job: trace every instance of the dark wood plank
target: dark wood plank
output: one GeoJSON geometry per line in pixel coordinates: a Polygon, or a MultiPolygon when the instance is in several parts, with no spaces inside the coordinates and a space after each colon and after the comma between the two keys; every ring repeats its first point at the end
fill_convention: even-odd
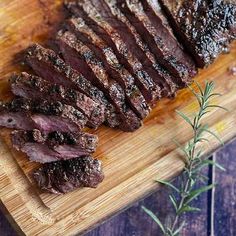
{"type": "Polygon", "coordinates": [[[226,172],[218,171],[215,172],[215,180],[218,185],[216,189],[215,188],[214,199],[214,236],[236,236],[236,140],[226,146],[225,148],[221,150],[216,153],[216,160],[222,165],[226,168],[226,172]]]}
{"type": "MultiPolygon", "coordinates": [[[[145,213],[141,210],[142,204],[157,214],[162,221],[163,222],[167,222],[172,215],[173,209],[169,202],[168,197],[169,192],[166,188],[162,188],[162,189],[143,200],[137,203],[133,206],[124,212],[114,217],[98,227],[98,228],[86,234],[86,236],[125,236],[129,235],[140,236],[146,235],[145,236],[161,235],[159,228],[155,222],[145,213]]],[[[209,222],[207,221],[207,217],[209,210],[210,204],[208,204],[209,194],[205,193],[200,198],[193,202],[193,205],[202,209],[203,211],[192,214],[187,214],[182,218],[188,223],[183,231],[183,236],[189,236],[190,231],[192,236],[207,236],[208,234],[209,222]]],[[[207,175],[211,175],[210,171],[207,167],[203,172],[207,175]]],[[[173,183],[178,184],[180,180],[178,177],[173,183]]],[[[196,186],[199,187],[200,185],[196,186]]]]}
{"type": "Polygon", "coordinates": [[[3,236],[17,236],[17,234],[15,230],[13,228],[11,224],[10,224],[5,216],[9,214],[2,203],[0,201],[0,235],[3,236]]]}

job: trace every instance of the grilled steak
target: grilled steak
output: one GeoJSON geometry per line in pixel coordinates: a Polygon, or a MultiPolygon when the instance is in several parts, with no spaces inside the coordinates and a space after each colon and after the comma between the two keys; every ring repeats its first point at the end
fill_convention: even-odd
{"type": "Polygon", "coordinates": [[[160,98],[161,94],[160,87],[157,85],[155,83],[148,73],[144,70],[142,64],[128,49],[126,43],[129,41],[124,42],[117,30],[104,20],[101,15],[97,12],[95,7],[88,1],[80,1],[76,2],[70,2],[65,5],[75,16],[83,18],[87,25],[99,35],[106,43],[106,44],[110,46],[116,55],[121,64],[125,65],[129,70],[134,77],[137,85],[145,98],[147,102],[153,102],[160,98]]]}
{"type": "Polygon", "coordinates": [[[194,57],[198,66],[203,68],[213,62],[219,54],[227,50],[228,45],[231,40],[236,38],[236,5],[226,0],[213,0],[209,1],[203,0],[195,0],[191,1],[183,0],[179,1],[165,0],[160,0],[160,1],[168,16],[176,33],[182,42],[194,57]]]}
{"type": "Polygon", "coordinates": [[[97,188],[98,184],[102,182],[104,178],[104,175],[102,171],[101,162],[98,160],[94,159],[90,156],[84,156],[84,157],[63,161],[59,161],[45,164],[40,168],[34,172],[33,176],[36,182],[40,189],[53,193],[57,194],[61,194],[69,192],[74,190],[80,187],[86,187],[97,188]]]}
{"type": "Polygon", "coordinates": [[[135,0],[125,0],[131,4],[129,8],[143,24],[143,28],[147,30],[149,34],[148,33],[147,41],[151,43],[151,41],[156,43],[155,51],[153,51],[156,56],[158,51],[160,52],[158,59],[162,61],[162,65],[170,70],[174,75],[178,76],[182,79],[185,84],[191,82],[190,78],[193,78],[197,73],[196,65],[191,57],[185,52],[183,48],[179,43],[174,34],[160,6],[158,1],[150,0],[143,0],[139,3],[135,0]],[[165,60],[161,60],[162,56],[165,60]],[[152,38],[148,36],[152,36],[152,38]]]}
{"type": "Polygon", "coordinates": [[[112,48],[107,45],[81,18],[73,18],[67,21],[67,28],[74,32],[78,38],[90,48],[97,55],[99,59],[103,61],[104,67],[109,74],[120,84],[125,92],[126,99],[131,107],[138,116],[138,117],[142,119],[146,117],[149,113],[150,108],[149,107],[140,91],[136,85],[133,76],[121,65],[113,51],[112,48]]]}
{"type": "Polygon", "coordinates": [[[141,126],[141,122],[131,109],[126,105],[126,101],[124,91],[117,82],[110,78],[103,66],[103,64],[88,47],[81,42],[74,34],[68,31],[60,31],[57,36],[57,41],[61,51],[67,63],[71,65],[74,69],[78,70],[88,78],[92,81],[91,82],[104,92],[108,96],[110,101],[116,108],[122,120],[122,124],[120,126],[121,129],[125,131],[133,131],[137,129],[141,126]]]}
{"type": "Polygon", "coordinates": [[[41,46],[37,44],[35,44],[27,48],[26,61],[34,70],[37,74],[47,80],[51,81],[51,82],[60,84],[66,87],[69,87],[77,90],[85,94],[92,99],[105,107],[106,123],[111,127],[115,127],[120,124],[120,120],[115,112],[115,108],[108,101],[105,96],[103,92],[96,87],[88,80],[81,74],[77,71],[74,70],[68,65],[53,51],[49,49],[46,49],[41,46]]]}
{"type": "Polygon", "coordinates": [[[0,102],[0,127],[4,127],[17,129],[30,130],[36,128],[36,125],[29,115],[24,111],[16,112],[10,110],[12,109],[8,109],[8,105],[2,102],[0,102]]]}
{"type": "Polygon", "coordinates": [[[37,128],[45,132],[55,131],[56,130],[65,132],[69,131],[72,132],[76,132],[84,127],[87,121],[87,119],[81,112],[77,110],[72,106],[66,105],[60,102],[51,102],[41,99],[33,100],[22,98],[17,98],[7,103],[1,103],[0,110],[0,126],[11,128],[22,129],[30,130],[34,128],[37,128]]]}
{"type": "Polygon", "coordinates": [[[56,101],[60,101],[65,104],[73,106],[84,114],[88,117],[88,126],[96,128],[103,123],[105,119],[104,114],[104,107],[100,105],[84,94],[77,91],[73,89],[68,89],[61,85],[51,83],[37,76],[31,75],[25,72],[24,72],[19,75],[12,75],[10,82],[12,91],[15,95],[27,98],[32,98],[36,99],[42,97],[46,99],[56,101]]]}
{"type": "Polygon", "coordinates": [[[142,38],[140,36],[124,14],[120,11],[117,5],[117,1],[115,0],[111,1],[107,0],[101,0],[97,4],[95,0],[91,0],[96,7],[98,8],[101,15],[116,29],[132,54],[142,63],[144,69],[153,80],[156,84],[162,88],[162,96],[168,96],[172,97],[176,90],[176,84],[171,80],[170,76],[166,70],[164,74],[164,69],[158,64],[150,50],[147,44],[143,42],[142,38]]]}
{"type": "Polygon", "coordinates": [[[93,153],[96,149],[98,141],[98,137],[95,135],[80,132],[78,133],[64,133],[56,131],[45,135],[40,131],[36,129],[28,131],[12,131],[11,138],[14,148],[27,154],[31,161],[43,163],[55,161],[75,158],[79,157],[93,153]]]}
{"type": "MultiPolygon", "coordinates": [[[[161,87],[162,91],[162,97],[167,97],[165,96],[173,97],[176,91],[178,86],[173,82],[174,80],[166,70],[159,64],[147,45],[138,33],[134,26],[129,22],[133,21],[133,17],[131,12],[128,14],[123,14],[119,7],[118,1],[116,0],[108,1],[110,0],[103,0],[98,2],[100,6],[99,8],[105,18],[110,22],[112,18],[113,26],[117,29],[129,48],[129,49],[142,64],[145,70],[152,78],[155,83],[161,87]]],[[[132,23],[136,23],[136,21],[132,23]]]]}
{"type": "MultiPolygon", "coordinates": [[[[127,15],[131,19],[131,23],[135,25],[137,30],[142,37],[145,42],[149,45],[152,52],[156,57],[163,67],[167,68],[171,72],[175,78],[179,78],[178,83],[188,84],[190,77],[188,71],[188,67],[179,60],[178,52],[172,51],[166,43],[166,39],[161,34],[162,28],[155,28],[153,23],[152,23],[144,10],[142,5],[140,1],[134,0],[118,0],[119,6],[123,13],[127,15]]],[[[170,46],[175,48],[177,42],[170,46]]],[[[169,36],[165,37],[168,38],[169,36]]]]}

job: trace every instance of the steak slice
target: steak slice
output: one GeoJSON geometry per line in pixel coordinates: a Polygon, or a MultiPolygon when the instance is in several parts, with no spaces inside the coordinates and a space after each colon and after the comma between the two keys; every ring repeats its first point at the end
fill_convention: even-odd
{"type": "Polygon", "coordinates": [[[65,160],[80,157],[95,152],[97,146],[98,140],[98,136],[90,134],[81,132],[75,133],[64,133],[56,131],[45,135],[39,130],[35,129],[28,131],[13,131],[11,135],[13,146],[16,150],[26,153],[30,160],[42,163],[51,162],[61,160],[65,160]]]}
{"type": "Polygon", "coordinates": [[[170,75],[166,69],[159,64],[156,59],[154,55],[149,48],[149,46],[142,38],[133,25],[139,24],[134,18],[131,11],[126,14],[123,14],[122,9],[119,5],[119,2],[116,0],[103,0],[99,1],[100,5],[100,10],[109,22],[113,19],[113,24],[116,29],[120,29],[119,32],[122,36],[125,42],[129,42],[127,44],[132,53],[136,56],[143,65],[144,69],[151,75],[154,81],[163,89],[162,96],[167,96],[172,97],[174,96],[178,86],[176,83],[176,79],[170,75]]]}
{"type": "Polygon", "coordinates": [[[233,1],[221,0],[213,0],[209,1],[203,0],[195,0],[191,1],[183,0],[179,1],[165,0],[160,0],[162,6],[165,10],[175,32],[181,41],[193,56],[198,66],[202,68],[212,63],[220,53],[227,51],[227,48],[231,40],[236,38],[236,6],[233,1]]]}
{"type": "Polygon", "coordinates": [[[145,42],[149,45],[152,52],[156,57],[158,61],[164,67],[170,71],[174,78],[178,78],[178,84],[182,82],[182,84],[188,84],[191,82],[191,78],[196,75],[196,71],[193,61],[190,65],[188,62],[190,58],[187,56],[179,46],[179,44],[176,39],[174,39],[172,34],[169,34],[167,28],[162,24],[156,25],[153,23],[155,18],[151,20],[146,13],[141,2],[137,0],[118,0],[120,8],[126,15],[133,14],[132,24],[135,24],[137,30],[145,42]],[[185,58],[185,57],[187,57],[187,62],[185,58]]]}
{"type": "Polygon", "coordinates": [[[0,102],[0,127],[3,127],[17,129],[30,130],[36,128],[36,125],[29,115],[24,112],[12,112],[7,110],[9,109],[6,108],[4,103],[0,102]]]}
{"type": "Polygon", "coordinates": [[[0,126],[3,126],[9,128],[24,129],[28,130],[32,129],[37,128],[47,133],[56,130],[64,132],[76,132],[84,127],[87,121],[87,119],[81,112],[77,110],[72,106],[66,105],[60,102],[51,102],[41,99],[34,100],[22,98],[17,98],[7,103],[1,103],[0,110],[0,126]]]}
{"type": "Polygon", "coordinates": [[[185,51],[184,47],[180,44],[175,36],[173,31],[158,1],[150,0],[141,0],[142,5],[144,10],[150,21],[153,25],[153,27],[157,30],[159,37],[161,37],[168,50],[166,51],[170,54],[174,55],[179,63],[184,65],[187,69],[189,78],[193,78],[198,72],[195,63],[190,55],[185,51]]]}
{"type": "Polygon", "coordinates": [[[117,82],[110,78],[103,66],[103,64],[88,47],[81,42],[74,34],[68,31],[63,32],[62,30],[58,32],[57,39],[58,46],[59,46],[65,60],[69,64],[75,69],[78,70],[88,78],[90,79],[92,83],[104,92],[108,96],[110,101],[115,107],[123,123],[119,126],[122,130],[131,132],[137,129],[141,126],[141,122],[139,118],[135,114],[126,104],[125,95],[123,90],[117,82]]]}
{"type": "Polygon", "coordinates": [[[100,104],[105,107],[106,123],[111,127],[117,127],[120,123],[120,119],[115,112],[115,108],[106,98],[103,92],[95,86],[79,72],[74,70],[68,65],[53,51],[45,48],[38,44],[34,44],[27,49],[27,51],[25,60],[33,69],[38,75],[51,82],[63,85],[63,86],[78,90],[100,104]]]}
{"type": "Polygon", "coordinates": [[[89,1],[75,1],[73,2],[68,2],[66,5],[67,9],[74,15],[77,17],[81,17],[91,29],[95,32],[112,48],[114,52],[121,64],[125,65],[129,70],[134,77],[137,85],[145,98],[147,102],[154,102],[161,97],[161,91],[159,86],[155,84],[155,83],[148,73],[143,69],[142,63],[137,60],[134,56],[128,49],[126,44],[121,38],[118,32],[111,25],[107,23],[91,4],[89,1]]]}
{"type": "Polygon", "coordinates": [[[111,47],[110,47],[84,22],[82,18],[70,18],[67,23],[67,28],[76,34],[77,38],[78,38],[96,54],[99,58],[99,59],[103,61],[104,67],[108,73],[110,72],[111,77],[115,79],[122,87],[125,92],[126,99],[131,107],[139,118],[143,119],[149,114],[150,108],[146,102],[138,87],[135,85],[135,81],[133,77],[125,67],[121,65],[113,51],[111,47]]]}
{"type": "Polygon", "coordinates": [[[37,99],[42,97],[48,100],[59,101],[66,104],[73,106],[87,116],[88,120],[88,126],[95,128],[99,126],[103,123],[105,119],[104,112],[104,106],[102,106],[98,103],[94,101],[90,98],[76,90],[67,88],[61,85],[51,83],[37,76],[31,75],[25,72],[24,72],[19,75],[13,75],[10,80],[11,90],[15,95],[27,98],[37,99]]]}
{"type": "Polygon", "coordinates": [[[98,184],[102,182],[104,178],[104,175],[102,170],[101,161],[92,158],[92,157],[88,155],[86,156],[72,159],[64,161],[59,161],[45,164],[34,172],[33,176],[37,184],[41,190],[47,191],[56,194],[61,194],[73,191],[77,188],[81,187],[85,187],[96,188],[98,184]]]}

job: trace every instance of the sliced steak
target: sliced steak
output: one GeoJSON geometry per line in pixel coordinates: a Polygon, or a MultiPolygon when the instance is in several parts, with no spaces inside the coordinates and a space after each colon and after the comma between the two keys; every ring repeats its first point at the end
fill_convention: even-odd
{"type": "Polygon", "coordinates": [[[139,89],[135,84],[135,81],[133,77],[126,68],[122,65],[120,63],[113,51],[111,47],[110,47],[84,22],[82,18],[73,18],[67,21],[67,28],[74,32],[78,38],[96,54],[99,58],[99,59],[103,61],[104,67],[108,73],[110,73],[111,77],[115,79],[122,87],[125,92],[126,98],[129,104],[138,116],[139,118],[143,119],[149,114],[150,108],[144,98],[139,89]]]}
{"type": "Polygon", "coordinates": [[[8,109],[8,107],[5,103],[1,102],[0,103],[0,127],[3,127],[17,129],[30,130],[36,128],[36,125],[29,114],[24,111],[20,111],[16,112],[10,110],[12,109],[8,109]]]}
{"type": "Polygon", "coordinates": [[[168,50],[167,51],[168,55],[172,54],[180,64],[183,64],[186,68],[188,72],[188,77],[193,78],[197,73],[198,72],[194,61],[184,48],[178,41],[174,34],[172,29],[158,1],[150,0],[141,0],[142,5],[145,12],[153,26],[157,31],[160,38],[161,36],[162,40],[168,50]]]}
{"type": "Polygon", "coordinates": [[[51,82],[63,85],[63,86],[72,88],[77,90],[86,95],[95,101],[99,103],[105,107],[106,123],[111,127],[117,127],[120,123],[120,119],[115,112],[114,106],[110,103],[109,103],[104,94],[104,93],[95,86],[79,72],[73,69],[68,65],[53,51],[45,48],[38,44],[34,44],[27,49],[26,61],[34,70],[38,75],[51,82]]]}
{"type": "Polygon", "coordinates": [[[166,27],[161,24],[157,28],[147,15],[143,8],[143,6],[141,2],[137,0],[118,0],[120,8],[128,17],[130,13],[133,17],[131,24],[135,24],[137,30],[142,37],[145,42],[149,45],[152,52],[156,57],[158,61],[164,67],[169,70],[174,77],[179,79],[178,83],[188,84],[193,76],[196,75],[196,71],[194,63],[188,64],[189,58],[186,54],[187,60],[180,57],[183,55],[183,50],[179,46],[178,41],[174,39],[172,34],[165,35],[161,32],[168,33],[166,27]],[[167,41],[170,39],[171,43],[167,41]]]}
{"type": "Polygon", "coordinates": [[[61,160],[65,160],[79,157],[93,153],[96,149],[98,141],[98,136],[90,134],[81,132],[75,133],[64,133],[56,131],[45,135],[40,130],[35,129],[28,131],[12,131],[11,138],[14,148],[27,154],[31,161],[34,161],[42,163],[51,162],[61,160]]]}
{"type": "Polygon", "coordinates": [[[7,103],[1,103],[0,110],[0,125],[8,128],[12,128],[29,130],[37,128],[47,133],[56,130],[65,132],[69,131],[72,132],[76,132],[84,127],[87,121],[87,119],[84,114],[77,110],[72,106],[66,105],[60,102],[51,102],[41,99],[34,100],[22,98],[17,98],[7,103]]]}
{"type": "Polygon", "coordinates": [[[233,1],[221,0],[214,0],[210,1],[202,0],[196,0],[190,1],[184,0],[180,1],[164,0],[159,0],[167,14],[176,34],[192,55],[194,58],[198,66],[202,68],[212,63],[218,55],[226,50],[231,40],[236,38],[236,6],[233,1]]]}
{"type": "Polygon", "coordinates": [[[83,18],[87,25],[95,32],[112,48],[114,52],[121,64],[125,65],[129,70],[134,77],[137,85],[145,98],[147,102],[153,102],[161,97],[161,92],[160,88],[153,80],[148,73],[144,70],[141,62],[137,60],[137,58],[131,53],[127,47],[126,42],[124,42],[119,34],[116,29],[103,19],[101,15],[97,12],[95,7],[88,1],[75,1],[73,2],[67,2],[66,6],[75,16],[83,18]]]}
{"type": "Polygon", "coordinates": [[[80,187],[84,187],[97,188],[98,184],[102,182],[104,178],[104,175],[102,171],[101,161],[94,159],[90,156],[82,157],[64,161],[59,161],[45,164],[34,172],[33,176],[37,184],[41,190],[47,191],[56,194],[61,194],[69,192],[74,190],[80,187]]]}
{"type": "Polygon", "coordinates": [[[92,51],[85,45],[72,33],[68,31],[61,31],[57,34],[57,41],[61,51],[67,63],[71,65],[74,69],[78,70],[88,78],[92,81],[91,82],[104,92],[108,97],[111,102],[116,108],[117,112],[120,116],[122,120],[122,124],[120,126],[121,129],[125,131],[133,131],[137,129],[141,126],[141,122],[139,118],[135,114],[126,104],[125,94],[124,91],[118,83],[111,78],[107,74],[102,62],[98,59],[92,51]]]}
{"type": "MultiPolygon", "coordinates": [[[[119,5],[121,4],[116,0],[102,0],[98,2],[100,6],[100,11],[109,22],[110,22],[112,18],[113,26],[117,29],[124,40],[127,44],[132,53],[138,58],[140,62],[142,62],[144,68],[157,84],[163,89],[162,96],[166,96],[173,97],[179,85],[176,83],[176,79],[170,75],[166,69],[159,64],[156,59],[154,55],[151,51],[148,44],[143,39],[137,31],[134,25],[139,24],[137,20],[133,21],[134,17],[130,11],[128,14],[123,14],[122,9],[119,5]]],[[[92,0],[94,3],[95,5],[95,0],[92,0]]]]}
{"type": "Polygon", "coordinates": [[[11,90],[15,95],[27,98],[31,98],[35,99],[42,98],[49,100],[57,101],[61,101],[62,103],[67,104],[73,106],[84,114],[88,117],[88,126],[93,128],[97,128],[99,126],[105,121],[104,110],[104,106],[102,106],[98,103],[94,101],[90,98],[76,90],[67,88],[61,85],[52,83],[45,80],[37,76],[31,75],[25,72],[24,72],[19,75],[13,75],[10,80],[11,90]]]}

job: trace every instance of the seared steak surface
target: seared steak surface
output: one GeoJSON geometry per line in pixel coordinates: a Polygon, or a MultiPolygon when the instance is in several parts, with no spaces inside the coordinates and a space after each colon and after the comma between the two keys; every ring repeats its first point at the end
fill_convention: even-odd
{"type": "Polygon", "coordinates": [[[82,157],[64,161],[60,161],[44,164],[42,167],[35,171],[33,175],[36,182],[40,189],[53,193],[57,194],[61,194],[73,191],[77,188],[81,187],[85,187],[96,188],[98,184],[102,182],[104,178],[104,173],[103,175],[101,163],[99,160],[93,159],[90,155],[82,157]]]}
{"type": "Polygon", "coordinates": [[[94,4],[88,1],[82,1],[74,2],[69,2],[66,6],[74,15],[78,17],[82,17],[89,26],[111,47],[117,56],[120,62],[128,68],[133,76],[135,77],[137,85],[145,98],[147,102],[153,102],[160,98],[162,92],[160,87],[156,84],[148,73],[144,69],[142,64],[135,56],[130,50],[131,48],[126,46],[128,42],[131,47],[133,47],[127,38],[123,38],[118,31],[119,29],[115,26],[110,23],[111,17],[103,17],[97,9],[97,6],[94,6],[94,4]],[[109,18],[109,22],[107,21],[109,18]]]}
{"type": "Polygon", "coordinates": [[[37,74],[45,79],[55,83],[63,85],[67,87],[75,89],[85,94],[92,99],[105,107],[106,123],[111,127],[115,127],[119,125],[119,119],[116,114],[114,106],[110,103],[109,103],[104,94],[104,93],[95,86],[79,72],[75,70],[70,66],[65,63],[53,50],[47,49],[38,44],[34,44],[28,48],[25,60],[32,68],[37,74]]]}
{"type": "Polygon", "coordinates": [[[67,23],[66,27],[70,30],[84,43],[94,52],[103,63],[104,67],[111,77],[117,81],[122,87],[125,93],[126,97],[128,103],[137,115],[142,119],[146,117],[149,113],[150,108],[138,87],[136,86],[135,81],[133,77],[129,72],[119,61],[112,48],[107,45],[104,40],[103,40],[86,24],[82,18],[71,18],[67,23]]]}
{"type": "Polygon", "coordinates": [[[191,53],[194,57],[199,67],[205,67],[214,61],[219,54],[225,51],[228,51],[228,46],[231,40],[236,38],[236,4],[230,1],[224,0],[212,0],[208,1],[204,0],[196,0],[190,1],[184,0],[180,1],[164,0],[160,0],[169,18],[176,33],[179,37],[181,41],[191,53]]]}
{"type": "Polygon", "coordinates": [[[65,104],[73,106],[84,114],[85,114],[88,119],[89,126],[96,128],[103,123],[105,119],[104,112],[104,106],[94,101],[90,98],[76,90],[68,88],[58,84],[51,83],[37,76],[31,75],[25,72],[24,72],[19,75],[15,75],[11,77],[10,83],[12,92],[16,95],[21,97],[37,99],[42,97],[45,99],[55,101],[60,101],[65,104]]]}
{"type": "Polygon", "coordinates": [[[85,45],[72,33],[68,31],[64,32],[60,31],[57,36],[58,44],[61,50],[66,61],[72,65],[74,69],[81,70],[81,74],[82,73],[86,74],[93,84],[103,91],[104,93],[115,108],[121,119],[121,123],[120,128],[126,131],[133,131],[137,129],[141,126],[141,121],[131,109],[127,106],[126,102],[125,93],[121,86],[112,78],[108,74],[105,69],[102,62],[97,58],[93,51],[92,51],[85,45]]]}

